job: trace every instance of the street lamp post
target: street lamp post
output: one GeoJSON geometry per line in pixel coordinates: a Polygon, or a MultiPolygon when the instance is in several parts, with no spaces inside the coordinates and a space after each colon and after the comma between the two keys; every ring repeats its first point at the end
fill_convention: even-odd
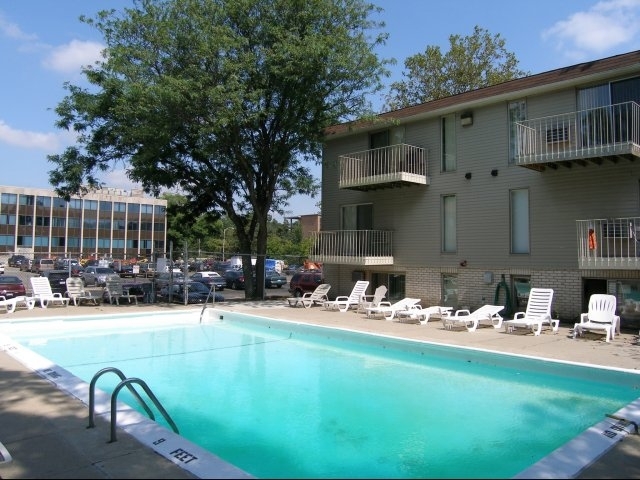
{"type": "Polygon", "coordinates": [[[222,260],[223,262],[226,261],[225,252],[226,235],[226,231],[232,229],[234,229],[234,227],[228,227],[223,230],[223,236],[222,255],[222,260]]]}

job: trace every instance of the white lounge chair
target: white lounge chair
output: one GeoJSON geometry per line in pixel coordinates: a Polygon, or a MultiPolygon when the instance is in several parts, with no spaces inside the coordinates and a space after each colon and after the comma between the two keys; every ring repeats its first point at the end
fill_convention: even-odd
{"type": "Polygon", "coordinates": [[[377,307],[384,299],[386,295],[387,291],[387,287],[383,285],[379,285],[376,289],[373,295],[363,295],[360,302],[358,306],[358,313],[366,313],[367,308],[377,307]]]}
{"type": "Polygon", "coordinates": [[[6,313],[12,313],[14,312],[16,308],[17,302],[16,298],[11,298],[7,299],[5,296],[0,296],[0,308],[4,308],[6,309],[6,313]]]}
{"type": "Polygon", "coordinates": [[[573,333],[575,339],[578,336],[582,336],[585,331],[599,331],[605,334],[605,340],[608,342],[615,337],[616,329],[619,329],[619,318],[616,314],[617,301],[615,295],[601,294],[593,294],[590,298],[588,308],[588,312],[581,314],[579,323],[575,323],[573,333]]]}
{"type": "Polygon", "coordinates": [[[543,288],[532,288],[530,291],[526,311],[524,312],[517,312],[512,320],[505,320],[503,323],[506,332],[510,333],[514,332],[516,328],[521,327],[530,328],[534,335],[540,335],[543,325],[547,325],[551,327],[554,333],[557,333],[559,325],[559,320],[551,318],[551,308],[554,290],[553,289],[543,288]]]}
{"type": "Polygon", "coordinates": [[[50,284],[48,278],[44,277],[31,277],[30,281],[33,293],[33,298],[40,303],[41,308],[46,308],[50,305],[55,306],[68,306],[71,299],[62,296],[62,294],[58,292],[53,292],[50,284]]]}
{"type": "Polygon", "coordinates": [[[127,290],[125,291],[123,284],[120,280],[114,279],[107,279],[105,283],[104,294],[112,305],[114,302],[118,305],[120,305],[120,299],[127,299],[130,304],[133,300],[137,306],[138,300],[137,296],[132,294],[127,290]]]}
{"type": "Polygon", "coordinates": [[[485,305],[472,312],[467,309],[463,309],[457,310],[454,314],[446,313],[441,316],[442,322],[445,328],[451,330],[458,326],[464,326],[470,332],[476,331],[479,325],[484,322],[490,324],[494,329],[498,329],[502,327],[503,319],[499,312],[503,310],[505,306],[485,305]]]}
{"type": "Polygon", "coordinates": [[[291,297],[287,299],[289,306],[295,307],[300,305],[306,308],[309,308],[316,304],[322,305],[325,302],[329,300],[327,294],[331,287],[331,284],[319,284],[313,292],[306,292],[300,297],[291,297]]]}
{"type": "Polygon", "coordinates": [[[392,321],[396,316],[397,312],[401,311],[405,311],[413,307],[419,303],[421,299],[407,297],[392,304],[387,301],[381,302],[378,307],[371,307],[366,309],[367,314],[367,318],[378,316],[383,316],[387,320],[392,321]]]}
{"type": "Polygon", "coordinates": [[[84,284],[81,278],[77,277],[68,277],[66,280],[67,291],[66,291],[65,295],[72,300],[75,306],[79,305],[83,302],[90,302],[95,305],[99,305],[99,298],[93,296],[91,292],[84,289],[84,284]]]}
{"type": "Polygon", "coordinates": [[[338,310],[345,313],[350,308],[357,308],[361,300],[361,297],[365,294],[369,284],[369,281],[360,280],[356,282],[349,296],[338,296],[334,301],[325,301],[323,304],[324,308],[328,310],[338,310]]]}
{"type": "Polygon", "coordinates": [[[415,304],[404,310],[397,311],[395,315],[399,322],[411,322],[426,325],[429,321],[431,317],[435,317],[440,318],[452,309],[452,307],[435,306],[431,306],[423,308],[420,304],[415,304]]]}

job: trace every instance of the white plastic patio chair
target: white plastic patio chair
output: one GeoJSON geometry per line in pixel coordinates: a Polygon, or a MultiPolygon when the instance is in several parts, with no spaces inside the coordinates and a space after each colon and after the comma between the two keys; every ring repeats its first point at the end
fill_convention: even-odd
{"type": "Polygon", "coordinates": [[[579,323],[575,323],[573,333],[575,339],[578,336],[582,336],[585,331],[599,331],[599,333],[604,333],[606,342],[610,342],[611,339],[615,338],[616,330],[619,326],[619,318],[616,314],[617,301],[615,295],[601,294],[593,294],[590,298],[588,308],[588,312],[581,314],[579,323]]]}
{"type": "Polygon", "coordinates": [[[451,330],[458,326],[464,326],[470,332],[476,331],[481,322],[485,322],[497,329],[502,328],[503,318],[499,313],[505,306],[485,305],[472,312],[467,309],[458,310],[453,314],[446,312],[441,315],[442,322],[446,330],[451,330]]]}
{"type": "Polygon", "coordinates": [[[537,336],[541,333],[543,325],[549,325],[552,329],[554,333],[557,333],[559,325],[559,320],[551,318],[551,308],[554,290],[547,288],[531,288],[529,295],[527,307],[525,312],[517,312],[512,320],[505,320],[503,323],[506,332],[513,333],[517,327],[523,327],[530,328],[533,333],[537,336]]]}
{"type": "Polygon", "coordinates": [[[324,308],[328,310],[338,310],[341,312],[345,312],[352,308],[357,308],[361,300],[361,297],[365,294],[369,284],[369,281],[360,280],[356,282],[349,296],[338,296],[334,301],[325,301],[323,304],[324,308]]]}

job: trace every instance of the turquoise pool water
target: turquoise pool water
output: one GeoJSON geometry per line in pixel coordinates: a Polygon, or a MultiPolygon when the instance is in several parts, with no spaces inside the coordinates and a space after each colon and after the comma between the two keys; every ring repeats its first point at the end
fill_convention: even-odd
{"type": "MultiPolygon", "coordinates": [[[[346,332],[225,312],[222,320],[200,325],[196,315],[174,322],[149,320],[37,322],[11,330],[10,337],[88,382],[103,367],[117,367],[129,377],[139,377],[148,384],[179,427],[181,435],[257,477],[290,478],[506,478],[514,476],[577,435],[638,397],[639,375],[633,374],[346,332]]],[[[119,381],[116,376],[103,376],[96,387],[109,393],[119,381]]],[[[119,398],[137,407],[124,389],[119,398]]]]}

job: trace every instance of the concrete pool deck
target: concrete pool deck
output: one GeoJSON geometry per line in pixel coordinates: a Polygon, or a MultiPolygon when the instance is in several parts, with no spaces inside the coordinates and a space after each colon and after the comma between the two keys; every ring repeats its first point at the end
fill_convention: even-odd
{"type": "MultiPolygon", "coordinates": [[[[53,384],[19,362],[2,345],[0,352],[0,440],[13,458],[10,462],[0,463],[0,478],[196,478],[192,473],[164,458],[119,429],[117,442],[109,443],[109,425],[99,420],[95,429],[87,429],[88,410],[87,405],[57,389],[53,384]]],[[[599,334],[573,340],[571,332],[573,325],[561,324],[557,335],[547,330],[540,336],[513,334],[491,328],[480,328],[475,332],[445,330],[440,321],[433,320],[425,325],[370,319],[353,311],[342,313],[315,307],[309,309],[289,307],[286,300],[277,299],[261,302],[226,302],[215,305],[221,309],[267,317],[417,340],[448,344],[628,370],[640,370],[640,348],[637,331],[625,331],[607,344],[599,334]]],[[[610,450],[579,474],[576,478],[640,478],[640,435],[628,435],[610,450]]],[[[13,314],[0,313],[0,323],[21,321],[35,318],[66,317],[73,315],[97,315],[117,312],[126,313],[193,309],[198,307],[189,307],[145,304],[116,306],[102,304],[94,306],[36,308],[32,310],[17,309],[13,314]]]]}

